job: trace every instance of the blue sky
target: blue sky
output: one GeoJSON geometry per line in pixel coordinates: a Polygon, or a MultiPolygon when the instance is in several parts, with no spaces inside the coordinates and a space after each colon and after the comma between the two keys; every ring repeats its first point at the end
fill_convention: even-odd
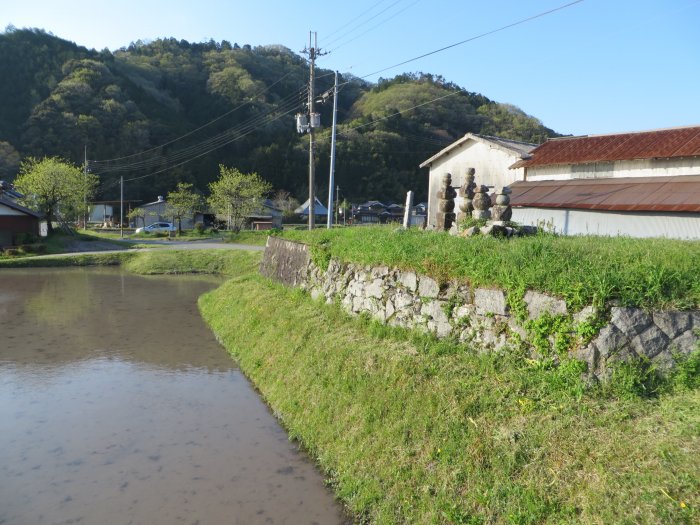
{"type": "Polygon", "coordinates": [[[514,104],[560,133],[579,135],[628,131],[700,124],[700,0],[586,0],[558,11],[376,75],[372,73],[429,52],[567,4],[572,0],[491,0],[487,2],[444,0],[363,0],[329,3],[299,3],[279,0],[255,1],[208,0],[190,1],[123,0],[116,2],[41,0],[1,0],[0,26],[37,27],[90,48],[115,50],[137,40],[173,37],[194,42],[223,39],[243,45],[281,44],[299,53],[309,42],[309,31],[317,31],[319,48],[331,52],[318,60],[319,67],[348,72],[371,81],[405,72],[420,71],[440,75],[470,91],[479,92],[496,101],[514,104]]]}

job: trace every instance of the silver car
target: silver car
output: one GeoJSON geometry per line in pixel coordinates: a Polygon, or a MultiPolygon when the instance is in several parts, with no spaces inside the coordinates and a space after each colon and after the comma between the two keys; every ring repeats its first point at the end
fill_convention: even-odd
{"type": "Polygon", "coordinates": [[[176,227],[172,223],[164,222],[156,222],[144,227],[136,228],[135,233],[149,233],[166,232],[176,231],[176,227]]]}

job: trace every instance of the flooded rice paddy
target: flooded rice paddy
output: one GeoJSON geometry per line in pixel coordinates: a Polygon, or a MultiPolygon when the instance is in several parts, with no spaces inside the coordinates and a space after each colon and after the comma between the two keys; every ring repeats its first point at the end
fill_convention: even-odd
{"type": "Polygon", "coordinates": [[[197,296],[218,284],[211,278],[133,276],[114,269],[8,270],[0,270],[0,524],[14,525],[69,524],[329,524],[347,522],[313,464],[300,453],[200,318],[196,304],[197,296]]]}

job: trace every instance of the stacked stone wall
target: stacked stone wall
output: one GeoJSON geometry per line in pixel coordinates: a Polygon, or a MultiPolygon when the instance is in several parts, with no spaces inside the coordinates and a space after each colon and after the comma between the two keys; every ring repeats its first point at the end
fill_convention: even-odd
{"type": "MultiPolygon", "coordinates": [[[[366,313],[383,323],[432,333],[440,338],[451,337],[485,351],[498,350],[510,345],[530,343],[526,320],[536,320],[545,315],[570,317],[572,330],[598,316],[591,306],[579,312],[569,312],[564,300],[535,291],[527,291],[523,299],[527,312],[525,321],[519,320],[510,310],[505,292],[499,289],[472,287],[456,282],[441,285],[431,277],[384,266],[368,267],[331,260],[326,270],[321,270],[312,263],[305,245],[270,237],[261,268],[263,274],[289,285],[304,288],[315,298],[322,298],[328,302],[339,302],[345,310],[353,314],[366,313]]],[[[608,374],[610,362],[645,357],[662,369],[672,368],[676,354],[690,354],[698,344],[700,329],[700,311],[668,311],[646,312],[639,309],[610,306],[608,322],[590,342],[577,345],[573,352],[575,357],[586,362],[592,375],[602,379],[608,374]]]]}

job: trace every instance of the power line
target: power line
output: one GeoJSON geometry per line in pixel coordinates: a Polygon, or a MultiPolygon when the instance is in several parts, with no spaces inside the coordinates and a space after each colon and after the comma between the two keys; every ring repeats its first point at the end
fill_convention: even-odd
{"type": "MultiPolygon", "coordinates": [[[[251,102],[247,101],[240,104],[234,108],[195,129],[188,132],[183,135],[163,144],[141,152],[126,156],[99,161],[90,161],[93,162],[111,162],[126,159],[154,151],[183,139],[207,127],[231,114],[251,102]]],[[[291,75],[294,71],[291,71],[286,74],[270,85],[256,93],[252,98],[256,98],[268,91],[287,77],[291,75]]]]}
{"type": "Polygon", "coordinates": [[[398,4],[403,0],[396,0],[391,4],[365,21],[352,28],[334,39],[329,41],[324,44],[328,46],[339,40],[350,34],[361,27],[365,24],[371,21],[384,13],[389,10],[397,4],[398,4]]]}
{"type": "Polygon", "coordinates": [[[329,51],[331,52],[335,51],[348,44],[354,41],[368,33],[379,27],[385,23],[393,19],[418,3],[421,0],[415,0],[415,1],[389,17],[383,20],[377,24],[361,33],[350,39],[342,42],[329,51]]]}
{"type": "Polygon", "coordinates": [[[441,48],[407,60],[371,73],[359,78],[363,79],[406,64],[441,52],[464,44],[508,29],[534,20],[583,2],[585,0],[577,0],[517,21],[501,27],[480,34],[441,48]]]}
{"type": "MultiPolygon", "coordinates": [[[[241,139],[253,132],[259,128],[256,127],[238,135],[223,143],[213,146],[209,149],[199,152],[199,153],[176,164],[169,165],[152,173],[124,180],[123,182],[129,182],[142,179],[159,174],[171,169],[178,167],[207,154],[219,148],[241,139]]],[[[273,118],[268,119],[267,123],[273,122],[297,110],[296,105],[287,111],[273,118]]],[[[120,183],[120,181],[114,181],[112,184],[102,187],[102,192],[113,187],[120,183]]]]}
{"type": "Polygon", "coordinates": [[[280,104],[263,115],[259,115],[224,131],[215,136],[165,156],[155,156],[142,160],[130,163],[101,166],[95,162],[89,165],[95,168],[94,172],[98,174],[104,174],[123,171],[135,171],[177,161],[187,156],[194,155],[205,149],[209,149],[213,146],[224,143],[228,143],[228,139],[233,135],[253,131],[262,125],[269,123],[268,115],[281,111],[288,113],[299,106],[296,99],[300,94],[294,93],[284,98],[280,104]]]}

